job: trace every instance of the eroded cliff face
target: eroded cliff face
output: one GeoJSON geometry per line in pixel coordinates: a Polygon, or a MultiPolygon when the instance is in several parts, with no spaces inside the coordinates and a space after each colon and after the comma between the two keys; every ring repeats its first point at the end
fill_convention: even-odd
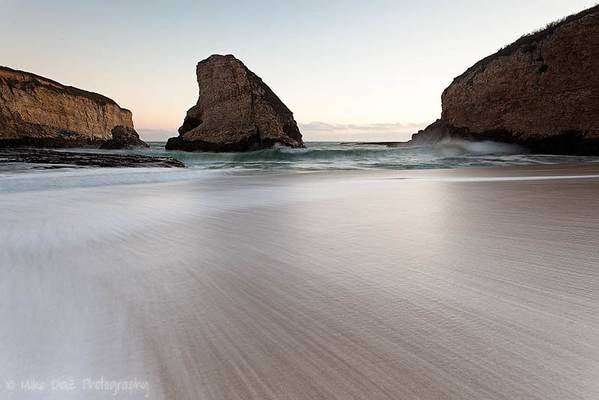
{"type": "Polygon", "coordinates": [[[112,129],[119,126],[133,130],[132,113],[118,106],[113,100],[98,94],[67,86],[33,74],[0,66],[0,146],[22,146],[67,147],[86,145],[98,145],[112,138],[112,129]]]}
{"type": "Polygon", "coordinates": [[[479,62],[455,79],[442,95],[442,119],[413,137],[414,142],[419,143],[434,141],[449,137],[456,137],[478,140],[497,140],[525,145],[534,151],[567,154],[599,154],[599,7],[595,7],[550,26],[545,30],[526,36],[495,54],[479,62]]]}
{"type": "Polygon", "coordinates": [[[254,150],[271,147],[276,144],[294,147],[303,147],[302,137],[292,113],[263,81],[232,55],[214,55],[198,63],[196,72],[199,86],[199,98],[197,104],[189,110],[177,137],[169,139],[166,148],[190,151],[216,151],[221,152],[254,150]]]}

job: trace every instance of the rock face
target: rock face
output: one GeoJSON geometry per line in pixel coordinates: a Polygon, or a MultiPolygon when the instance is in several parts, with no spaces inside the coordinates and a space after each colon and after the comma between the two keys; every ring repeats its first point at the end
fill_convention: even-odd
{"type": "Polygon", "coordinates": [[[139,136],[135,130],[131,128],[122,126],[118,126],[112,129],[112,139],[106,141],[99,147],[102,149],[126,149],[134,147],[150,147],[138,137],[139,136]]]}
{"type": "Polygon", "coordinates": [[[545,30],[523,37],[495,54],[480,61],[454,80],[442,95],[442,119],[412,137],[415,144],[438,141],[450,137],[455,137],[476,140],[496,140],[524,145],[533,151],[560,154],[599,154],[599,5],[548,26],[545,30]]]}
{"type": "Polygon", "coordinates": [[[72,87],[32,74],[0,66],[0,147],[28,146],[51,147],[97,146],[112,138],[113,129],[119,126],[134,132],[131,112],[118,106],[113,100],[98,94],[72,87]]]}
{"type": "Polygon", "coordinates": [[[257,150],[271,147],[276,144],[293,147],[303,147],[302,137],[292,113],[263,81],[232,55],[214,55],[197,64],[197,79],[199,86],[199,98],[196,105],[189,110],[183,124],[179,129],[179,136],[168,140],[166,148],[178,150],[224,152],[257,150]]]}

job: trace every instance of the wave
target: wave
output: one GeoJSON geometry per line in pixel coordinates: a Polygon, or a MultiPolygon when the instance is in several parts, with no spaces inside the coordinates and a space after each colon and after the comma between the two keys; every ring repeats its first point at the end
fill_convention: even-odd
{"type": "Polygon", "coordinates": [[[525,154],[529,152],[526,149],[520,146],[512,144],[489,141],[472,142],[470,141],[451,139],[453,140],[448,140],[442,141],[432,146],[432,149],[437,152],[451,154],[493,155],[504,155],[525,154]]]}
{"type": "Polygon", "coordinates": [[[504,155],[525,154],[525,150],[517,146],[491,142],[480,142],[476,143],[461,141],[450,141],[427,147],[420,146],[406,147],[389,147],[382,145],[325,143],[311,143],[304,149],[293,149],[282,147],[242,153],[204,153],[168,152],[173,156],[190,165],[209,164],[218,164],[239,165],[261,163],[280,163],[323,162],[327,163],[343,161],[356,163],[365,162],[370,164],[380,162],[384,164],[400,165],[410,160],[417,162],[433,158],[442,159],[465,156],[504,155]]]}
{"type": "Polygon", "coordinates": [[[312,160],[362,159],[367,159],[379,157],[385,155],[389,151],[383,148],[379,149],[347,148],[323,148],[319,147],[315,148],[291,149],[280,147],[275,148],[249,152],[239,153],[192,153],[174,152],[173,155],[177,158],[183,160],[200,162],[202,161],[213,162],[217,161],[237,163],[254,162],[287,161],[312,160]]]}
{"type": "Polygon", "coordinates": [[[198,178],[209,179],[243,171],[318,171],[380,169],[390,170],[455,168],[470,167],[488,167],[508,165],[551,164],[570,162],[599,162],[599,157],[558,156],[530,154],[524,149],[516,146],[492,142],[471,142],[455,140],[427,146],[388,147],[384,145],[349,143],[307,143],[304,149],[293,149],[282,147],[243,153],[216,153],[165,151],[164,143],[152,142],[150,149],[122,150],[74,149],[74,151],[103,152],[176,157],[189,168],[182,170],[148,169],[85,169],[41,170],[21,164],[13,167],[6,165],[0,170],[0,190],[8,192],[95,186],[102,185],[144,183],[185,180],[198,178]]]}

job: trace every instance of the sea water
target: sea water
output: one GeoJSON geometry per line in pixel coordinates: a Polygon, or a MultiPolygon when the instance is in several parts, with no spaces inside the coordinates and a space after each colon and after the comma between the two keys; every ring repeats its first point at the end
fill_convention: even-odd
{"type": "Polygon", "coordinates": [[[164,142],[150,142],[150,148],[127,150],[65,149],[59,151],[92,152],[102,154],[137,154],[150,156],[173,157],[183,162],[188,167],[184,169],[144,168],[94,168],[69,166],[59,169],[42,164],[0,163],[0,191],[13,192],[75,187],[103,186],[117,184],[149,183],[245,174],[355,170],[405,170],[508,166],[512,165],[549,164],[584,162],[598,162],[599,157],[588,157],[533,154],[518,146],[492,142],[478,142],[452,141],[430,146],[392,147],[371,144],[328,142],[307,142],[305,148],[295,149],[282,147],[243,153],[219,153],[168,151],[164,149],[164,142]]]}

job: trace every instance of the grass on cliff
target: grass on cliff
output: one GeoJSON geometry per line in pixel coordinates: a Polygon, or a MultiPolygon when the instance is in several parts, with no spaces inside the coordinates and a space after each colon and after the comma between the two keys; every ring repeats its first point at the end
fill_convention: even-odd
{"type": "Polygon", "coordinates": [[[481,60],[468,69],[461,75],[454,79],[454,83],[474,71],[479,69],[484,70],[489,63],[496,58],[501,57],[509,56],[522,47],[524,51],[533,51],[539,42],[550,36],[559,28],[564,25],[582,18],[588,15],[599,12],[599,5],[594,6],[578,13],[563,18],[559,20],[548,23],[545,27],[533,32],[522,36],[514,42],[503,47],[493,54],[481,60]]]}

